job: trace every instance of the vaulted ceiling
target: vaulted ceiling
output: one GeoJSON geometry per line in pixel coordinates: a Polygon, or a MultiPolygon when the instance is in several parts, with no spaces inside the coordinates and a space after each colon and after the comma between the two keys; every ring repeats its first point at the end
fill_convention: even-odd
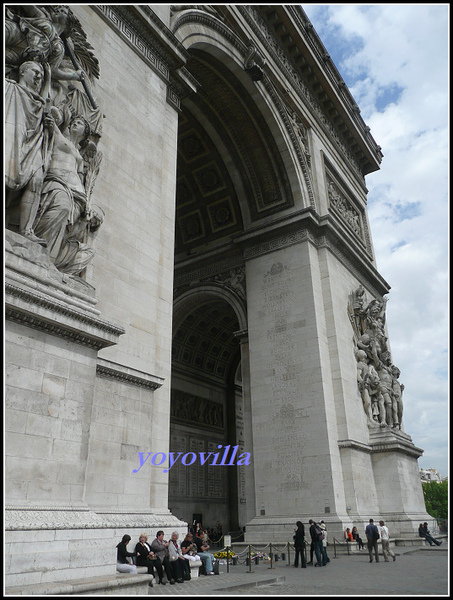
{"type": "Polygon", "coordinates": [[[284,166],[275,141],[264,118],[260,114],[246,90],[224,64],[210,55],[200,50],[192,50],[188,68],[200,85],[200,89],[184,107],[179,124],[176,209],[177,213],[176,240],[176,255],[189,254],[195,248],[204,249],[216,242],[244,229],[244,215],[252,221],[292,205],[292,194],[284,166]]]}

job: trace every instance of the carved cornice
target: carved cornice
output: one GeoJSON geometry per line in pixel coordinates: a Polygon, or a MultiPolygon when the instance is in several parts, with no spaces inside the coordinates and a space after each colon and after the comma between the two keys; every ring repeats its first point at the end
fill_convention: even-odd
{"type": "Polygon", "coordinates": [[[238,50],[244,59],[249,55],[249,47],[227,26],[217,17],[202,10],[191,9],[189,10],[185,10],[175,16],[172,21],[171,27],[174,34],[183,26],[189,23],[194,23],[203,27],[208,27],[216,32],[238,50]]]}
{"type": "Polygon", "coordinates": [[[69,304],[43,293],[6,281],[5,286],[5,319],[9,320],[71,341],[97,350],[117,343],[119,336],[125,333],[125,329],[94,316],[90,313],[75,308],[69,304]]]}
{"type": "Polygon", "coordinates": [[[196,90],[196,83],[184,67],[187,60],[187,52],[167,27],[160,20],[152,9],[144,5],[137,6],[119,5],[93,5],[93,9],[102,17],[137,54],[167,85],[167,101],[180,111],[180,99],[196,90]]]}
{"type": "Polygon", "coordinates": [[[289,246],[307,241],[311,243],[318,249],[325,248],[332,252],[345,267],[361,281],[365,277],[368,286],[374,289],[377,295],[382,295],[388,293],[390,287],[370,262],[370,258],[363,243],[345,227],[342,221],[333,215],[318,216],[310,207],[293,214],[289,217],[282,217],[275,219],[272,223],[258,227],[234,238],[234,243],[243,248],[245,261],[289,246]]]}
{"type": "MultiPolygon", "coordinates": [[[[298,92],[298,96],[307,107],[313,117],[339,151],[342,156],[361,180],[366,173],[376,169],[382,157],[380,147],[372,144],[373,152],[370,148],[368,139],[368,151],[376,163],[376,167],[368,170],[364,173],[354,153],[350,150],[350,145],[334,125],[331,118],[326,115],[324,110],[312,91],[299,74],[298,68],[282,43],[271,30],[257,7],[244,5],[236,8],[247,22],[263,46],[288,80],[292,82],[296,91],[298,92]]],[[[306,30],[299,21],[299,37],[306,41],[306,30]]],[[[370,137],[368,133],[369,127],[362,130],[370,137]]],[[[358,108],[356,104],[353,111],[357,112],[358,108]]],[[[295,10],[290,15],[295,18],[295,10]]]]}
{"type": "Polygon", "coordinates": [[[318,61],[323,64],[325,73],[333,88],[336,90],[337,94],[343,98],[349,110],[349,115],[351,119],[358,127],[363,137],[378,161],[382,159],[381,147],[377,145],[370,132],[370,127],[365,123],[360,115],[360,111],[354,99],[330,57],[326,52],[325,48],[313,27],[302,7],[298,5],[288,5],[288,11],[300,29],[305,31],[305,37],[318,61]]]}
{"type": "Polygon", "coordinates": [[[24,506],[6,506],[4,510],[5,526],[5,531],[56,530],[87,529],[145,528],[184,526],[186,524],[170,514],[163,515],[145,511],[123,511],[119,510],[111,511],[95,511],[89,508],[64,506],[56,507],[52,506],[34,507],[24,506]]]}
{"type": "Polygon", "coordinates": [[[98,358],[96,368],[96,372],[98,376],[114,379],[118,381],[136,386],[150,389],[154,391],[162,386],[165,380],[166,379],[146,373],[104,359],[98,358]]]}
{"type": "Polygon", "coordinates": [[[240,268],[244,265],[244,261],[241,255],[236,254],[221,260],[214,260],[205,264],[200,264],[201,262],[205,263],[205,257],[201,257],[201,260],[194,265],[193,262],[185,265],[177,265],[174,282],[175,295],[178,295],[177,290],[182,287],[187,286],[196,281],[213,278],[217,275],[227,272],[231,270],[240,268]]]}
{"type": "Polygon", "coordinates": [[[351,439],[338,441],[338,447],[341,449],[349,449],[361,451],[372,455],[376,454],[394,452],[404,454],[412,458],[418,459],[423,454],[423,450],[415,446],[409,436],[402,432],[387,428],[383,428],[378,430],[370,430],[370,443],[368,444],[351,439]]]}
{"type": "Polygon", "coordinates": [[[388,428],[378,428],[370,430],[370,443],[373,453],[400,452],[406,454],[415,458],[419,458],[423,453],[422,449],[414,445],[410,436],[402,431],[388,428]]]}

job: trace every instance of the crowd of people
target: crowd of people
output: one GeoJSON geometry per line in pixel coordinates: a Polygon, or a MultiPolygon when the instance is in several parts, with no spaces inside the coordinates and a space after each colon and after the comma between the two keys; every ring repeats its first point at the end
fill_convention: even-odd
{"type": "MultiPolygon", "coordinates": [[[[327,531],[323,519],[317,523],[310,518],[309,523],[310,547],[310,559],[307,563],[306,554],[305,529],[303,523],[298,520],[293,538],[295,550],[294,567],[298,568],[300,560],[302,569],[309,565],[317,567],[326,566],[330,560],[327,555],[327,531]],[[317,562],[313,561],[315,555],[317,562]]],[[[389,562],[389,557],[396,562],[396,556],[390,547],[390,536],[388,528],[383,520],[379,520],[379,525],[375,524],[373,519],[369,519],[369,523],[366,527],[365,534],[370,563],[374,561],[379,562],[378,540],[380,540],[382,553],[385,562],[389,562]]],[[[353,525],[352,529],[347,527],[343,535],[346,542],[356,542],[360,551],[365,549],[365,545],[359,534],[357,527],[353,525]]],[[[432,537],[426,522],[419,525],[419,536],[426,539],[431,546],[436,545],[440,546],[442,542],[432,537]]]]}
{"type": "MultiPolygon", "coordinates": [[[[169,541],[164,539],[164,531],[160,530],[156,533],[156,537],[149,545],[146,533],[141,533],[134,550],[130,552],[127,547],[131,540],[131,536],[125,534],[117,547],[117,572],[137,574],[137,566],[145,566],[148,570],[148,574],[153,576],[160,585],[165,585],[164,574],[171,585],[180,584],[191,579],[190,562],[201,561],[202,571],[205,575],[214,575],[213,566],[213,556],[209,551],[210,547],[207,541],[207,531],[200,527],[195,528],[194,534],[191,529],[180,544],[178,532],[173,532],[169,541]]],[[[148,585],[153,587],[153,580],[148,585]]]]}
{"type": "MultiPolygon", "coordinates": [[[[156,533],[156,537],[149,545],[147,535],[142,532],[133,552],[129,552],[127,547],[131,540],[130,536],[126,534],[117,546],[117,570],[122,573],[137,573],[137,566],[146,566],[149,574],[158,580],[158,584],[165,585],[164,573],[170,584],[181,583],[191,579],[190,561],[201,561],[204,575],[214,575],[213,566],[213,554],[209,552],[210,547],[208,541],[213,535],[220,540],[222,536],[221,524],[210,531],[202,527],[201,523],[193,523],[180,544],[178,532],[173,532],[169,541],[164,540],[164,532],[160,530],[156,533]]],[[[328,545],[326,523],[322,520],[316,522],[310,518],[308,532],[310,541],[309,556],[310,560],[307,562],[306,552],[308,548],[305,538],[305,527],[301,521],[297,521],[293,537],[295,552],[294,567],[306,568],[308,564],[320,567],[326,566],[330,561],[327,552],[328,545]]],[[[373,519],[369,519],[365,534],[370,563],[374,561],[379,562],[378,540],[381,540],[381,548],[385,563],[389,561],[389,557],[396,562],[396,557],[389,544],[390,536],[388,528],[383,520],[379,520],[379,525],[375,524],[373,519]]],[[[365,549],[365,545],[359,534],[357,527],[346,528],[344,535],[345,542],[357,542],[359,550],[365,549]]],[[[442,542],[432,537],[426,522],[419,526],[419,536],[427,540],[431,546],[436,545],[440,546],[442,542]]],[[[153,586],[152,580],[148,585],[153,586]]]]}
{"type": "Polygon", "coordinates": [[[326,526],[323,520],[317,523],[310,518],[309,522],[310,548],[310,561],[306,562],[306,554],[305,529],[303,523],[300,521],[297,522],[295,532],[293,537],[295,550],[295,556],[294,567],[298,568],[300,557],[301,567],[305,569],[307,565],[314,565],[316,567],[326,566],[330,561],[327,552],[327,533],[326,526]],[[314,555],[317,561],[314,564],[314,555]]]}

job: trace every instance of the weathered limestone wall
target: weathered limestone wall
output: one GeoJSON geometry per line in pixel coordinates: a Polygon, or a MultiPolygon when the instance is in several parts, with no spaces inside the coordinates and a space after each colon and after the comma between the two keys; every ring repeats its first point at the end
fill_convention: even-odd
{"type": "MultiPolygon", "coordinates": [[[[131,473],[138,460],[138,451],[151,451],[151,438],[154,451],[168,452],[168,438],[170,391],[170,367],[174,226],[174,206],[176,159],[177,113],[166,101],[166,85],[137,55],[105,21],[87,6],[80,6],[76,10],[89,38],[95,41],[100,57],[101,76],[98,89],[98,97],[106,116],[103,127],[102,148],[104,154],[102,174],[94,192],[106,210],[105,227],[99,237],[96,260],[92,268],[89,281],[96,286],[99,310],[110,319],[120,323],[127,330],[118,345],[101,351],[99,357],[114,363],[165,380],[163,387],[153,392],[145,389],[114,390],[115,384],[99,380],[96,385],[96,409],[93,415],[93,429],[97,422],[114,427],[115,436],[107,441],[103,433],[96,446],[91,445],[90,460],[97,465],[90,475],[97,478],[112,468],[116,478],[121,477],[121,485],[102,484],[111,489],[104,496],[107,506],[124,504],[124,487],[141,508],[161,508],[166,506],[166,476],[162,474],[163,467],[147,471],[152,483],[143,495],[145,485],[131,473]],[[148,416],[143,420],[133,416],[137,401],[142,404],[142,409],[148,416]],[[127,408],[130,418],[126,420],[121,414],[131,396],[136,404],[127,408]],[[115,460],[122,461],[121,476],[114,464],[115,460]],[[107,444],[114,444],[117,450],[112,455],[107,444]],[[120,450],[118,444],[128,445],[120,450]]],[[[100,497],[89,490],[88,495],[99,506],[100,497]]]]}
{"type": "Polygon", "coordinates": [[[96,363],[96,351],[81,347],[59,338],[53,338],[46,333],[31,330],[19,324],[7,324],[5,348],[8,360],[5,370],[7,384],[5,391],[5,418],[6,430],[5,441],[7,452],[5,463],[5,504],[28,505],[83,505],[87,461],[96,363]]]}
{"type": "MultiPolygon", "coordinates": [[[[32,279],[39,275],[42,281],[36,306],[44,293],[57,296],[64,310],[71,304],[71,318],[59,315],[56,299],[51,310],[39,309],[50,323],[45,332],[7,321],[6,348],[8,357],[6,414],[7,444],[6,485],[7,493],[6,586],[14,586],[116,574],[116,546],[125,532],[131,534],[133,546],[144,530],[152,541],[158,528],[184,533],[186,526],[169,514],[167,499],[167,474],[163,474],[164,465],[131,472],[139,466],[138,452],[168,452],[169,428],[176,152],[178,111],[167,100],[167,85],[153,68],[142,59],[121,36],[117,24],[101,16],[101,10],[83,5],[72,7],[100,63],[101,76],[93,92],[105,116],[99,150],[104,153],[92,200],[105,210],[105,219],[96,240],[96,258],[87,270],[87,290],[95,289],[92,308],[88,301],[73,302],[65,291],[65,279],[56,285],[54,267],[46,265],[40,268],[24,259],[13,261],[14,277],[24,289],[37,284],[32,279]],[[95,319],[95,325],[84,325],[90,345],[76,333],[79,320],[95,319]],[[69,339],[52,333],[53,320],[69,339]],[[102,332],[105,323],[112,323],[113,334],[102,332]],[[25,268],[29,276],[25,280],[20,274],[25,268]],[[67,332],[74,328],[74,340],[67,332]]],[[[21,293],[13,292],[13,305],[21,293]]],[[[29,310],[22,300],[19,310],[29,310]]]]}
{"type": "Polygon", "coordinates": [[[332,442],[336,426],[332,390],[328,384],[330,370],[321,284],[315,250],[309,242],[292,245],[247,262],[247,292],[249,303],[257,308],[249,315],[249,339],[251,378],[251,400],[253,412],[253,449],[255,464],[257,511],[258,516],[300,514],[327,509],[333,513],[337,506],[342,509],[341,480],[330,475],[340,470],[339,453],[332,442]]]}

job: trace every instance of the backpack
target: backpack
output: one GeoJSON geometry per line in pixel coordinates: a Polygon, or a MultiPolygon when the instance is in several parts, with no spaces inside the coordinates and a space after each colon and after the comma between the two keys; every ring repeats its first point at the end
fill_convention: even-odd
{"type": "Polygon", "coordinates": [[[320,542],[322,542],[323,538],[323,531],[319,526],[319,525],[315,523],[314,526],[314,530],[317,537],[317,541],[320,542]]]}
{"type": "Polygon", "coordinates": [[[375,541],[379,540],[380,538],[379,530],[378,530],[377,526],[374,525],[372,529],[372,534],[374,542],[375,541]]]}

